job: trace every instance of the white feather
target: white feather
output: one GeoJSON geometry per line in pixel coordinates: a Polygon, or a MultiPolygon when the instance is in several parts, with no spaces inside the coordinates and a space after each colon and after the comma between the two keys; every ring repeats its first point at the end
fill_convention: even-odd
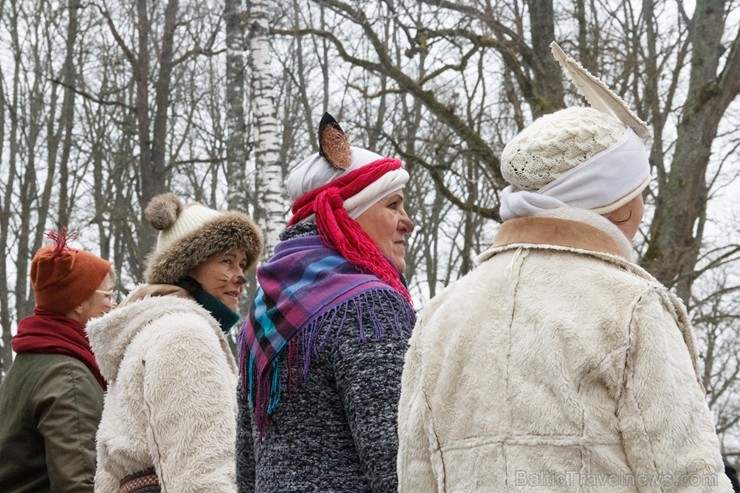
{"type": "Polygon", "coordinates": [[[566,54],[554,40],[550,45],[553,56],[565,70],[572,82],[593,108],[615,118],[629,127],[644,140],[650,139],[652,135],[651,128],[633,112],[628,107],[626,103],[600,80],[589,72],[579,63],[566,54]]]}

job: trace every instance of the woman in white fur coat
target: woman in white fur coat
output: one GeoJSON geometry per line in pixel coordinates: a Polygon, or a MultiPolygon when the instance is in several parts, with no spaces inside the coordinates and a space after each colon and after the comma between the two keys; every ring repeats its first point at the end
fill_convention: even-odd
{"type": "Polygon", "coordinates": [[[695,341],[683,304],[648,273],[632,262],[631,243],[644,211],[641,193],[651,176],[644,142],[650,131],[623,103],[554,46],[553,50],[594,108],[571,108],[540,118],[514,138],[502,152],[502,173],[511,185],[502,196],[501,215],[504,221],[491,248],[480,256],[478,268],[440,293],[420,315],[406,356],[399,409],[399,492],[554,491],[732,491],[723,470],[718,441],[701,384],[695,341]]]}
{"type": "Polygon", "coordinates": [[[262,235],[250,218],[238,212],[218,212],[195,202],[185,207],[172,193],[154,197],[145,212],[147,219],[160,232],[156,248],[149,259],[145,276],[148,283],[132,293],[119,309],[87,325],[88,336],[102,373],[109,383],[97,439],[97,471],[95,479],[95,492],[236,492],[235,473],[236,400],[237,372],[235,361],[224,334],[238,321],[237,302],[245,281],[244,274],[258,259],[262,250],[262,235]]]}

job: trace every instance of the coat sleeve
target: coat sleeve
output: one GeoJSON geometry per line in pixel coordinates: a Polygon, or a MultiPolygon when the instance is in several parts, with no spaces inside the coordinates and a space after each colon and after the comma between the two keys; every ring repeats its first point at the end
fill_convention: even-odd
{"type": "Polygon", "coordinates": [[[98,467],[95,474],[95,487],[94,489],[95,493],[117,493],[120,489],[120,483],[110,471],[106,467],[101,464],[98,467]]]}
{"type": "Polygon", "coordinates": [[[397,490],[396,464],[397,446],[397,410],[404,356],[411,327],[396,330],[393,312],[398,313],[402,309],[399,305],[398,310],[388,310],[384,313],[364,313],[364,319],[359,322],[367,333],[367,338],[363,341],[357,328],[347,322],[338,335],[338,340],[332,353],[332,360],[338,389],[340,393],[356,448],[367,474],[372,491],[388,492],[397,490]],[[382,329],[382,338],[371,335],[375,327],[382,329]]]}
{"type": "Polygon", "coordinates": [[[239,493],[253,493],[255,490],[255,469],[254,446],[253,442],[251,412],[248,402],[247,392],[242,389],[240,384],[238,394],[238,418],[237,427],[236,450],[237,484],[239,493]]]}
{"type": "Polygon", "coordinates": [[[163,321],[144,358],[144,403],[148,417],[147,442],[160,481],[167,491],[186,492],[218,491],[227,493],[236,491],[235,463],[236,405],[236,378],[233,357],[225,352],[212,328],[205,320],[186,320],[173,316],[171,320],[163,321]]]}
{"type": "Polygon", "coordinates": [[[418,326],[410,342],[410,347],[405,358],[400,399],[398,411],[398,430],[399,448],[397,460],[398,480],[398,489],[399,493],[421,491],[430,492],[437,491],[437,485],[431,462],[429,438],[426,432],[426,427],[432,425],[429,421],[429,409],[423,389],[421,355],[418,338],[420,333],[418,326]]]}
{"type": "Polygon", "coordinates": [[[52,492],[92,492],[95,473],[95,437],[102,411],[103,392],[97,381],[84,364],[70,358],[69,362],[56,365],[43,375],[34,389],[31,401],[37,428],[44,439],[46,462],[52,492]]]}
{"type": "Polygon", "coordinates": [[[627,460],[634,476],[635,484],[640,491],[732,491],[729,482],[724,475],[718,440],[692,358],[678,322],[680,318],[675,309],[657,289],[647,290],[634,306],[630,322],[621,393],[618,397],[617,415],[627,460]]]}

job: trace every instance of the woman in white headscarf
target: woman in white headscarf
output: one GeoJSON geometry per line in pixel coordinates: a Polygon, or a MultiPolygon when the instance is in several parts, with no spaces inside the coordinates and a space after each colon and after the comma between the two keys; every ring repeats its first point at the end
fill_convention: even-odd
{"type": "Polygon", "coordinates": [[[632,262],[631,239],[635,236],[644,212],[642,193],[651,176],[645,144],[650,130],[615,96],[553,44],[553,51],[593,108],[569,108],[538,119],[507,144],[502,154],[502,173],[511,185],[503,193],[501,207],[502,225],[493,246],[479,257],[480,266],[433,299],[418,320],[406,357],[399,411],[399,491],[677,491],[731,491],[723,472],[718,443],[699,375],[695,340],[683,304],[648,273],[632,262]]]}
{"type": "Polygon", "coordinates": [[[270,261],[256,269],[259,286],[246,321],[240,346],[241,387],[237,444],[237,478],[240,491],[271,492],[385,492],[396,491],[397,409],[403,360],[416,316],[403,278],[405,239],[414,227],[404,209],[404,188],[409,176],[398,159],[389,158],[352,146],[332,116],[325,114],[319,127],[321,152],[310,156],[294,167],[285,183],[293,203],[291,218],[270,261]]]}

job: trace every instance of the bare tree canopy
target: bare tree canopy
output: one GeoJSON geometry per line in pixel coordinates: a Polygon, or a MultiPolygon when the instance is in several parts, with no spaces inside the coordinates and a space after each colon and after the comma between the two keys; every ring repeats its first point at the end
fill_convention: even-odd
{"type": "Polygon", "coordinates": [[[28,280],[30,259],[43,242],[43,231],[65,225],[82,233],[78,245],[112,260],[125,292],[141,281],[146,256],[155,242],[154,232],[142,223],[142,210],[151,197],[166,190],[217,208],[235,207],[258,217],[273,243],[289,214],[281,183],[290,166],[317,150],[316,126],[324,111],[332,112],[356,145],[403,159],[412,177],[406,192],[407,209],[417,227],[409,242],[407,276],[418,306],[474,267],[475,256],[489,245],[499,224],[499,194],[505,186],[498,157],[506,142],[537,117],[568,106],[586,105],[561,72],[548,47],[553,40],[616,91],[654,130],[649,154],[654,180],[644,194],[649,210],[635,245],[641,264],[684,299],[702,347],[707,397],[728,453],[740,453],[740,206],[740,102],[740,1],[604,0],[555,2],[551,0],[401,0],[365,3],[355,0],[224,0],[121,1],[0,0],[0,245],[5,261],[0,267],[0,379],[12,360],[11,339],[19,319],[31,313],[34,303],[28,280]]]}

